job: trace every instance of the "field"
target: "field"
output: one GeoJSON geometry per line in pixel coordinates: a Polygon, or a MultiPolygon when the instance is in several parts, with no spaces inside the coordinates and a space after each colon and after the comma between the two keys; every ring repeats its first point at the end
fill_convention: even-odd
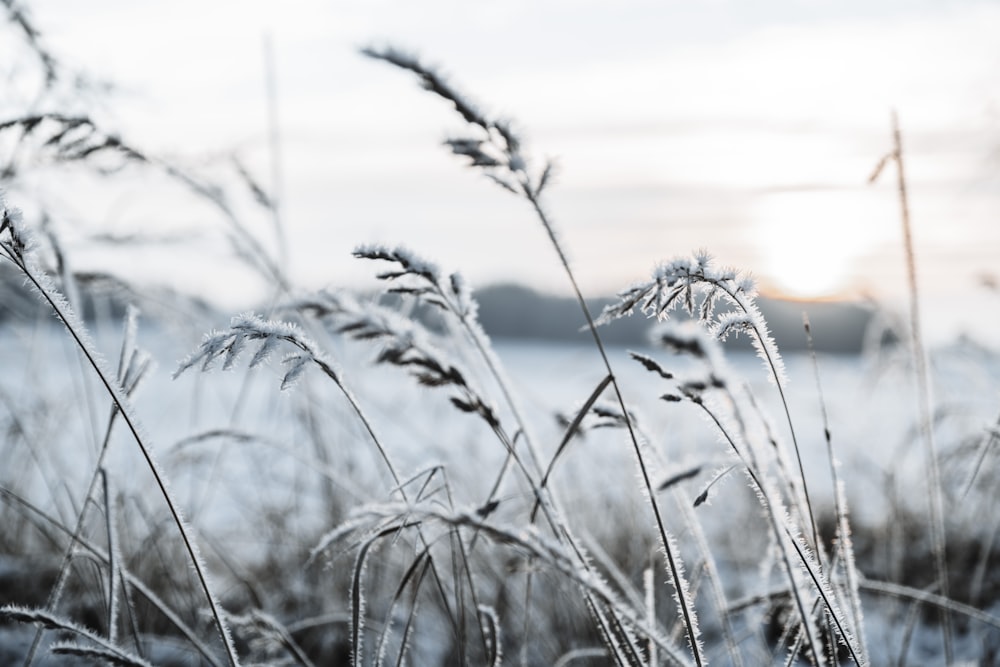
{"type": "MultiPolygon", "coordinates": [[[[445,148],[524,205],[525,217],[540,226],[579,308],[580,343],[492,341],[478,322],[475,292],[462,278],[403,246],[359,245],[352,260],[371,267],[370,290],[297,290],[271,233],[282,229],[274,202],[239,164],[229,190],[141,151],[81,115],[26,113],[0,124],[11,182],[41,161],[110,179],[145,170],[172,182],[223,219],[236,254],[271,286],[254,312],[224,314],[188,296],[71,269],[74,249],[47,224],[45,201],[17,210],[16,191],[0,200],[0,257],[5,320],[0,331],[0,660],[3,664],[232,665],[414,664],[418,665],[999,664],[1000,596],[996,458],[1000,355],[966,339],[928,350],[917,318],[854,355],[781,354],[759,309],[754,280],[698,251],[652,268],[598,312],[588,308],[546,203],[554,166],[534,161],[510,124],[484,113],[422,62],[397,50],[372,48],[364,55],[407,72],[460,118],[466,132],[447,139],[445,148]],[[623,317],[649,319],[649,343],[634,350],[605,345],[601,334],[623,317]],[[244,205],[275,225],[268,235],[243,222],[244,205]],[[725,346],[732,338],[751,343],[752,352],[725,346]]],[[[881,167],[903,173],[899,143],[881,167]]],[[[39,62],[60,72],[34,42],[39,62]]],[[[907,234],[905,179],[899,178],[907,234]]],[[[911,303],[920,303],[911,274],[911,303]]]]}
{"type": "MultiPolygon", "coordinates": [[[[290,653],[250,616],[261,612],[289,634],[316,665],[349,654],[354,556],[346,542],[317,560],[309,556],[324,534],[370,503],[383,503],[394,485],[355,416],[328,381],[307,375],[298,386],[280,394],[281,366],[171,379],[174,360],[197,347],[197,334],[168,324],[141,323],[137,341],[162,361],[152,370],[133,401],[201,545],[224,609],[244,620],[234,624],[243,652],[280,664],[290,653]]],[[[898,350],[885,358],[836,356],[821,359],[825,405],[849,501],[867,638],[873,664],[924,664],[942,653],[933,606],[920,608],[915,599],[933,583],[933,559],[927,539],[921,460],[913,439],[910,369],[898,350]]],[[[709,658],[727,663],[719,608],[703,588],[719,584],[738,653],[747,665],[773,662],[785,607],[779,566],[765,562],[772,549],[761,508],[737,473],[712,487],[711,500],[693,511],[690,504],[716,472],[735,463],[716,429],[694,410],[658,400],[668,384],[627,357],[625,349],[611,349],[629,405],[649,440],[645,447],[658,479],[684,478],[657,495],[688,568],[702,583],[696,596],[709,658]]],[[[56,576],[106,429],[107,405],[64,330],[43,319],[29,327],[7,327],[4,338],[5,480],[4,581],[9,603],[41,607],[56,576]]],[[[505,457],[486,426],[449,403],[442,390],[417,386],[395,368],[377,367],[364,344],[331,339],[331,351],[397,467],[413,472],[427,503],[447,492],[452,511],[476,513],[505,457]],[[424,480],[436,464],[448,485],[424,480]]],[[[173,527],[142,459],[119,426],[103,461],[110,501],[96,493],[59,615],[108,632],[105,512],[115,516],[121,575],[138,579],[196,628],[203,608],[173,527]]],[[[665,637],[676,620],[635,466],[618,430],[598,428],[612,419],[596,417],[563,456],[552,482],[571,526],[619,594],[642,612],[653,611],[665,637]]],[[[978,349],[957,347],[934,355],[943,469],[948,489],[950,571],[955,600],[995,613],[998,580],[991,574],[996,521],[990,506],[992,476],[984,466],[968,496],[959,496],[982,449],[982,428],[994,406],[972,397],[994,391],[1000,379],[1000,363],[978,349]]],[[[604,655],[567,575],[523,562],[525,545],[509,545],[497,536],[468,557],[477,597],[497,608],[506,659],[546,665],[566,656],[604,655]],[[523,589],[532,568],[539,568],[530,604],[523,589]]],[[[539,442],[558,443],[564,429],[555,416],[573,414],[601,379],[601,366],[589,346],[501,342],[496,350],[539,442]]],[[[791,401],[820,528],[832,538],[836,517],[812,361],[804,355],[786,359],[791,401]]],[[[403,610],[389,611],[392,593],[419,550],[394,541],[372,556],[366,576],[369,646],[392,617],[402,626],[403,610]]],[[[156,609],[133,591],[128,615],[141,629],[126,641],[155,664],[198,664],[200,659],[156,609]]],[[[446,664],[462,652],[433,592],[426,591],[409,647],[415,664],[446,664]]],[[[990,619],[970,619],[958,611],[957,654],[988,665],[999,632],[990,619]]],[[[528,523],[532,495],[512,483],[502,490],[488,520],[518,535],[528,523]]],[[[775,394],[757,357],[739,352],[728,361],[773,416],[775,394]]],[[[14,626],[4,633],[9,659],[26,648],[34,631],[14,626]]],[[[679,374],[697,375],[693,361],[648,349],[679,374]]],[[[107,322],[98,328],[105,356],[113,360],[119,332],[107,322]]]]}

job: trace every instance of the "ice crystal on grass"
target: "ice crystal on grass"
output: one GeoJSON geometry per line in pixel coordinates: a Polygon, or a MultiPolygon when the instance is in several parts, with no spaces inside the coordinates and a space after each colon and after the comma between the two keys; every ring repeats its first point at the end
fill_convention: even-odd
{"type": "Polygon", "coordinates": [[[309,363],[314,363],[333,379],[337,380],[337,374],[331,362],[327,360],[313,341],[304,335],[298,327],[291,323],[265,319],[253,313],[246,313],[233,318],[230,328],[224,331],[215,331],[208,333],[199,348],[180,363],[173,375],[174,379],[194,366],[200,366],[201,371],[206,372],[212,369],[218,360],[222,357],[224,370],[232,369],[250,342],[260,342],[248,366],[253,368],[265,362],[282,342],[300,350],[286,356],[282,361],[288,367],[281,380],[281,389],[287,389],[294,385],[304,372],[309,363]]]}
{"type": "Polygon", "coordinates": [[[23,224],[23,216],[20,209],[7,207],[0,193],[0,207],[3,211],[0,215],[0,243],[7,247],[12,255],[18,257],[25,257],[31,254],[36,246],[35,235],[23,224]],[[7,235],[5,240],[4,233],[7,235]]]}
{"type": "Polygon", "coordinates": [[[718,301],[723,298],[739,310],[747,311],[746,305],[753,300],[755,293],[753,281],[749,277],[727,267],[716,267],[707,253],[700,251],[689,258],[676,258],[657,267],[649,280],[636,283],[619,293],[619,301],[606,307],[598,319],[599,324],[609,322],[620,317],[632,314],[636,308],[646,315],[662,320],[667,318],[672,310],[681,306],[689,314],[708,324],[712,323],[718,301]]]}
{"type": "Polygon", "coordinates": [[[118,646],[88,629],[69,620],[52,613],[47,610],[35,609],[13,605],[0,606],[0,619],[13,622],[36,625],[48,629],[67,633],[94,645],[90,646],[63,641],[51,647],[52,652],[59,654],[70,654],[102,659],[116,665],[128,665],[138,667],[151,667],[150,663],[125,651],[118,646]]]}
{"type": "MultiPolygon", "coordinates": [[[[350,548],[360,550],[354,569],[354,593],[359,592],[361,561],[377,540],[389,537],[396,540],[401,532],[421,529],[466,530],[482,535],[498,547],[504,547],[532,557],[538,566],[578,587],[588,596],[611,633],[616,633],[619,639],[635,646],[635,633],[639,633],[657,646],[672,664],[689,664],[678,653],[677,648],[654,627],[649,624],[642,613],[620,598],[618,594],[590,564],[586,556],[577,550],[543,535],[534,524],[522,527],[496,522],[478,512],[476,508],[461,510],[446,509],[436,502],[418,503],[389,503],[369,504],[356,509],[346,522],[323,538],[312,553],[316,554],[328,550],[337,542],[351,542],[350,548]]],[[[363,620],[359,617],[352,620],[357,626],[363,620]]]]}
{"type": "Polygon", "coordinates": [[[605,308],[598,321],[604,323],[633,313],[636,308],[648,316],[654,316],[658,319],[666,319],[674,308],[682,307],[689,314],[711,325],[719,299],[724,299],[737,309],[746,311],[756,294],[754,283],[750,277],[731,268],[715,266],[710,255],[700,250],[688,258],[676,258],[655,268],[649,280],[638,282],[618,294],[620,301],[605,308]]]}
{"type": "Polygon", "coordinates": [[[391,293],[413,296],[419,301],[452,313],[461,320],[471,325],[476,319],[477,305],[464,278],[459,273],[452,273],[444,277],[437,265],[418,256],[407,248],[400,246],[390,247],[379,245],[362,245],[355,249],[354,256],[360,258],[390,262],[399,266],[396,270],[381,272],[376,277],[391,284],[387,291],[391,293]]]}
{"type": "Polygon", "coordinates": [[[364,55],[377,59],[383,60],[400,68],[411,71],[419,77],[422,87],[427,90],[452,103],[457,111],[463,118],[468,123],[488,129],[493,125],[475,106],[456,90],[449,85],[440,74],[420,63],[418,58],[393,47],[379,48],[373,46],[360,50],[364,55]]]}
{"type": "MultiPolygon", "coordinates": [[[[375,359],[376,363],[393,365],[407,370],[420,384],[430,387],[452,387],[458,392],[449,398],[453,405],[462,411],[479,415],[491,428],[497,428],[500,422],[495,407],[485,398],[486,394],[474,384],[469,373],[463,371],[459,360],[449,355],[434,343],[434,336],[421,323],[403,317],[394,311],[374,303],[362,304],[348,294],[321,292],[313,297],[295,302],[294,308],[317,316],[334,332],[361,341],[378,341],[382,346],[375,359]]],[[[413,271],[404,271],[401,275],[419,274],[423,276],[434,275],[430,264],[412,262],[393,251],[365,250],[365,257],[384,259],[391,256],[394,261],[404,260],[413,271]]]]}
{"type": "Polygon", "coordinates": [[[355,257],[377,260],[382,260],[398,264],[400,268],[396,271],[380,273],[376,276],[382,280],[392,280],[407,275],[413,275],[418,276],[435,285],[440,283],[440,269],[433,263],[423,259],[402,246],[390,247],[378,244],[358,246],[353,253],[355,257]]]}
{"type": "Polygon", "coordinates": [[[57,642],[50,647],[50,652],[55,655],[67,655],[88,658],[96,663],[103,663],[120,667],[152,667],[152,664],[138,657],[106,649],[85,646],[68,642],[57,642]]]}
{"type": "Polygon", "coordinates": [[[450,137],[443,142],[454,154],[469,160],[471,166],[478,169],[490,179],[511,193],[537,199],[550,178],[554,169],[549,161],[538,175],[533,175],[522,151],[522,142],[509,120],[490,117],[444,80],[440,74],[414,56],[390,47],[384,48],[369,47],[361,50],[364,55],[394,65],[417,75],[423,87],[452,104],[467,125],[468,135],[450,137]]]}
{"type": "Polygon", "coordinates": [[[198,547],[191,537],[192,531],[170,491],[168,481],[155,458],[153,450],[135,414],[128,396],[129,392],[119,380],[120,374],[112,373],[103,357],[99,353],[86,328],[63,294],[55,286],[50,276],[38,268],[30,244],[25,239],[21,216],[6,207],[4,200],[0,196],[0,209],[4,210],[0,223],[0,253],[16,267],[40,298],[63,324],[89,366],[96,374],[128,428],[155,480],[183,542],[191,563],[207,600],[231,665],[236,667],[239,663],[228,629],[220,613],[220,606],[210,585],[198,547]]]}
{"type": "Polygon", "coordinates": [[[501,634],[501,626],[499,616],[493,607],[486,605],[480,604],[477,610],[483,633],[487,637],[489,653],[488,660],[489,664],[493,667],[499,667],[503,662],[503,656],[501,634]]]}

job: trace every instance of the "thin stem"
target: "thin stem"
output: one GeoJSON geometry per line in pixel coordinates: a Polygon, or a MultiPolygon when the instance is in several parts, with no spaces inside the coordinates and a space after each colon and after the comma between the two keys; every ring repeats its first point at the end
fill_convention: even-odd
{"type": "MultiPolygon", "coordinates": [[[[909,302],[912,352],[917,382],[917,396],[920,426],[925,452],[931,532],[937,577],[942,597],[949,597],[946,549],[940,477],[933,425],[931,381],[929,377],[926,348],[924,344],[922,332],[915,256],[909,210],[901,134],[897,115],[894,109],[891,116],[894,149],[892,155],[897,168],[897,185],[903,231],[909,293],[909,302]]],[[[941,607],[941,614],[946,664],[951,664],[954,658],[951,615],[948,607],[941,607]]]]}
{"type": "Polygon", "coordinates": [[[106,389],[132,435],[152,474],[181,537],[200,585],[208,601],[213,618],[223,643],[231,667],[238,667],[239,661],[231,637],[222,618],[221,609],[208,583],[206,573],[193,540],[189,534],[187,525],[167,488],[165,478],[139,432],[138,426],[130,407],[122,395],[118,386],[104,371],[86,342],[73,324],[75,316],[51,294],[18,254],[15,261],[22,273],[35,287],[62,322],[106,389]]]}
{"type": "Polygon", "coordinates": [[[118,588],[119,576],[118,549],[116,528],[114,524],[113,501],[110,495],[110,487],[106,471],[103,467],[100,471],[105,507],[105,528],[107,533],[109,562],[108,569],[108,586],[107,633],[109,642],[113,644],[117,642],[118,588]]]}
{"type": "Polygon", "coordinates": [[[611,384],[621,411],[638,464],[649,503],[653,511],[669,572],[674,586],[677,592],[689,644],[697,665],[702,667],[705,663],[700,646],[694,613],[690,606],[685,585],[680,570],[680,566],[670,546],[670,542],[656,498],[652,482],[639,442],[634,426],[602,340],[597,330],[596,325],[552,225],[543,209],[535,191],[526,182],[522,187],[523,193],[530,203],[547,233],[568,278],[604,365],[611,379],[611,384]]]}
{"type": "MultiPolygon", "coordinates": [[[[182,634],[201,655],[210,667],[221,667],[216,658],[209,649],[175,612],[136,576],[122,568],[120,572],[124,582],[133,587],[182,634]]],[[[59,521],[25,499],[0,486],[0,499],[19,507],[23,515],[29,515],[69,538],[76,544],[86,551],[96,560],[103,564],[109,564],[111,560],[110,556],[83,537],[78,537],[59,521]]]]}
{"type": "MultiPolygon", "coordinates": [[[[834,455],[831,432],[818,361],[808,316],[804,315],[804,326],[807,336],[808,350],[812,363],[819,402],[829,465],[833,487],[835,508],[839,537],[839,555],[844,567],[855,635],[862,655],[867,659],[867,643],[864,635],[863,616],[858,585],[858,574],[855,564],[854,552],[850,536],[847,500],[843,485],[837,470],[838,465],[834,455]]],[[[830,572],[831,579],[836,565],[831,563],[830,572]]]]}
{"type": "MultiPolygon", "coordinates": [[[[731,290],[719,283],[715,283],[728,294],[734,303],[738,304],[745,314],[749,316],[754,337],[776,385],[795,454],[801,480],[806,513],[809,521],[811,536],[818,563],[822,554],[818,528],[812,505],[799,444],[788,402],[779,370],[778,361],[774,358],[777,353],[769,349],[774,345],[768,345],[768,339],[765,333],[758,327],[757,318],[752,315],[751,308],[744,301],[741,294],[731,290]]],[[[789,482],[794,490],[794,478],[789,476],[789,482]]]]}
{"type": "MultiPolygon", "coordinates": [[[[789,585],[802,623],[801,627],[810,650],[818,664],[822,657],[814,632],[811,614],[807,611],[805,602],[802,598],[802,593],[793,578],[794,568],[785,542],[782,538],[782,534],[787,534],[787,527],[782,530],[781,522],[777,516],[777,508],[757,474],[754,468],[737,446],[733,438],[712,410],[698,399],[692,401],[703,410],[720,431],[736,455],[742,462],[747,473],[760,496],[761,502],[764,506],[777,542],[789,580],[789,585]]],[[[801,552],[799,557],[805,557],[801,552]]]]}

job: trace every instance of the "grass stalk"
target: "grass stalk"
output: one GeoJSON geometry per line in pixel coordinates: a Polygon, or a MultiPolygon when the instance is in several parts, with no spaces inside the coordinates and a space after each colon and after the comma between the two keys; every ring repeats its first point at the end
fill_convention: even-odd
{"type": "Polygon", "coordinates": [[[669,575],[676,592],[690,649],[699,667],[705,664],[702,652],[692,600],[688,598],[687,583],[683,577],[678,557],[671,547],[672,540],[668,534],[658,503],[648,466],[642,451],[637,434],[602,339],[597,330],[595,322],[552,224],[544,210],[534,189],[526,181],[522,186],[522,191],[548,235],[571,286],[608,376],[624,421],[642,479],[645,494],[654,516],[669,575]]]}
{"type": "MultiPolygon", "coordinates": [[[[821,664],[823,654],[808,605],[803,596],[803,592],[794,579],[795,566],[789,553],[785,537],[787,533],[789,540],[794,541],[787,527],[778,515],[778,507],[774,498],[758,475],[753,461],[748,458],[752,454],[744,454],[737,445],[733,437],[717,415],[698,396],[691,399],[717,427],[736,455],[742,461],[744,469],[749,477],[771,524],[772,533],[778,545],[786,574],[789,580],[789,586],[800,620],[804,638],[816,664],[821,664]]],[[[800,549],[799,556],[804,565],[804,554],[800,549]]]]}
{"type": "MultiPolygon", "coordinates": [[[[927,351],[923,337],[915,252],[914,248],[902,138],[897,114],[895,110],[891,111],[892,150],[879,164],[869,180],[873,182],[890,159],[896,166],[896,185],[900,209],[907,274],[911,352],[915,374],[919,428],[924,448],[925,470],[931,539],[937,579],[941,595],[949,597],[946,542],[941,481],[934,427],[932,388],[928,365],[927,351]]],[[[946,664],[954,662],[953,633],[950,609],[944,606],[941,610],[942,630],[946,664]]]]}
{"type": "Polygon", "coordinates": [[[486,139],[454,139],[446,142],[455,153],[473,158],[473,165],[485,168],[485,174],[506,190],[527,200],[548,236],[567,277],[611,382],[618,403],[625,418],[625,423],[641,475],[644,491],[653,513],[671,582],[676,591],[690,649],[699,667],[704,664],[696,618],[678,558],[671,546],[671,542],[658,506],[649,470],[603,342],[554,227],[541,202],[540,195],[550,176],[550,164],[536,180],[530,176],[520,149],[521,142],[508,123],[489,119],[431,69],[423,65],[416,59],[393,49],[366,48],[362,52],[366,55],[414,73],[420,80],[424,88],[449,102],[472,130],[485,134],[486,139]],[[487,154],[486,148],[492,149],[497,155],[487,154]]]}
{"type": "MultiPolygon", "coordinates": [[[[839,465],[835,458],[830,427],[820,374],[819,366],[808,316],[804,315],[804,327],[806,331],[809,355],[812,362],[816,386],[818,394],[829,468],[831,474],[834,493],[834,508],[837,521],[837,531],[840,560],[843,564],[854,632],[862,656],[867,659],[863,614],[859,590],[859,574],[856,567],[849,520],[846,494],[838,470],[839,465]]],[[[831,575],[834,568],[831,563],[831,575]]]]}
{"type": "MultiPolygon", "coordinates": [[[[120,412],[116,405],[112,405],[92,476],[81,503],[71,541],[63,556],[56,580],[49,594],[46,604],[47,609],[56,609],[60,602],[70,573],[70,567],[76,549],[82,537],[87,510],[97,490],[98,483],[102,480],[106,483],[105,464],[114,427],[120,412]]],[[[131,308],[126,316],[122,344],[120,350],[117,380],[126,397],[130,396],[149,369],[148,361],[141,362],[136,367],[137,353],[134,344],[134,337],[136,312],[131,308]]],[[[32,664],[39,646],[44,629],[39,626],[24,662],[26,667],[32,664]]],[[[109,566],[109,571],[113,573],[114,567],[109,566]]],[[[111,536],[109,531],[109,546],[111,536]]]]}
{"type": "Polygon", "coordinates": [[[117,629],[118,614],[119,582],[118,569],[120,565],[120,558],[113,506],[113,501],[110,496],[110,487],[106,470],[101,468],[101,477],[105,513],[105,527],[107,536],[109,561],[108,568],[107,636],[110,643],[114,644],[118,642],[117,629]]]}
{"type": "Polygon", "coordinates": [[[201,588],[209,604],[210,610],[231,667],[238,667],[239,661],[227,626],[222,616],[221,608],[208,581],[207,573],[186,521],[168,489],[166,478],[153,456],[150,448],[141,434],[138,421],[119,383],[106,371],[76,315],[65,301],[55,290],[50,281],[36,270],[24,253],[24,247],[19,237],[21,233],[5,208],[4,214],[5,224],[11,234],[11,240],[2,245],[6,257],[13,263],[62,323],[100,380],[128,428],[151,472],[179,533],[201,588]]]}
{"type": "MultiPolygon", "coordinates": [[[[201,640],[193,629],[163,600],[137,576],[122,567],[120,571],[125,584],[133,588],[163,616],[190,644],[211,667],[221,667],[221,664],[210,648],[201,640]]],[[[111,556],[84,537],[74,535],[72,531],[58,520],[25,499],[5,489],[0,488],[0,499],[18,508],[21,512],[34,518],[39,524],[40,531],[42,525],[48,526],[58,533],[64,535],[102,565],[107,566],[111,563],[111,556]]]]}

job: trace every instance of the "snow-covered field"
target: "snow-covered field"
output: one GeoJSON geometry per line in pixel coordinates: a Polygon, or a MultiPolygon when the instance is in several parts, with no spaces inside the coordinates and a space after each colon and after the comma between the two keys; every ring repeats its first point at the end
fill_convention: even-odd
{"type": "MultiPolygon", "coordinates": [[[[337,386],[316,372],[288,391],[279,391],[282,364],[207,373],[190,371],[172,380],[178,361],[196,349],[202,332],[227,322],[178,326],[140,322],[138,342],[157,362],[133,400],[144,430],[221,586],[223,601],[235,614],[257,606],[290,628],[325,615],[341,630],[327,634],[341,642],[351,599],[346,577],[354,557],[348,544],[333,551],[331,571],[306,562],[320,536],[367,503],[385,503],[394,486],[378,453],[337,386]]],[[[916,414],[916,395],[906,354],[891,350],[867,357],[819,356],[823,403],[809,356],[786,357],[789,406],[823,533],[832,536],[833,500],[822,416],[824,406],[853,518],[858,568],[867,578],[935,591],[927,535],[927,492],[916,414]]],[[[17,579],[34,598],[1,600],[42,604],[65,539],[25,508],[27,503],[72,530],[109,421],[109,402],[61,328],[42,325],[3,329],[0,343],[3,512],[4,586],[17,579]]],[[[685,477],[657,497],[696,583],[707,580],[697,539],[706,540],[730,605],[769,592],[775,581],[761,509],[738,469],[712,486],[708,504],[682,511],[733,458],[718,429],[695,405],[659,400],[677,385],[646,370],[622,349],[611,349],[611,360],[659,482],[683,473],[685,477]],[[692,533],[692,517],[705,534],[692,533]]],[[[992,614],[1000,614],[993,544],[997,531],[995,452],[989,450],[968,494],[964,494],[1000,406],[1000,356],[971,345],[955,345],[932,354],[936,418],[950,549],[951,597],[992,614]]],[[[432,499],[444,477],[427,473],[436,464],[445,472],[449,503],[472,512],[481,507],[504,460],[504,449],[480,418],[456,410],[446,388],[421,387],[400,368],[371,364],[378,347],[330,338],[324,345],[402,477],[428,480],[420,491],[432,499]]],[[[575,532],[623,596],[642,591],[642,571],[654,567],[656,607],[670,632],[673,594],[656,563],[656,540],[630,445],[620,428],[600,428],[595,416],[560,455],[551,482],[575,532]]],[[[569,421],[605,375],[593,346],[500,341],[494,348],[544,460],[554,455],[569,421]]],[[[157,590],[183,586],[149,557],[182,559],[159,494],[133,442],[118,422],[104,464],[117,515],[120,550],[132,570],[157,590]]],[[[863,588],[867,638],[873,664],[889,664],[906,645],[910,665],[941,657],[941,636],[934,613],[912,614],[911,600],[890,598],[863,588]]],[[[558,619],[567,583],[550,574],[537,587],[558,595],[534,607],[540,634],[555,633],[524,650],[529,662],[540,665],[587,645],[577,622],[558,619]]],[[[776,394],[759,359],[746,353],[727,356],[733,382],[745,382],[776,440],[787,448],[788,428],[776,394]]],[[[778,660],[746,637],[772,636],[775,606],[748,603],[749,612],[730,613],[748,664],[778,660]]],[[[997,628],[956,614],[956,656],[984,662],[1000,645],[997,628]]],[[[532,500],[522,485],[507,480],[489,517],[502,525],[525,527],[532,500]]],[[[448,630],[433,626],[444,621],[429,610],[411,640],[414,660],[445,660],[448,630]]],[[[388,619],[377,616],[396,585],[393,550],[384,546],[368,606],[374,627],[388,619]]],[[[696,593],[704,632],[719,664],[727,662],[707,593],[696,593]]],[[[642,349],[681,379],[703,373],[691,358],[642,349]]],[[[94,334],[111,366],[117,364],[118,325],[104,322],[94,334]]],[[[508,574],[478,582],[481,596],[503,598],[503,581],[523,568],[507,553],[508,574]]],[[[101,586],[84,572],[71,588],[82,598],[69,609],[101,599],[101,586]]],[[[98,491],[86,534],[102,546],[103,495],[98,491]]],[[[475,380],[502,404],[486,373],[475,380]]],[[[520,655],[519,642],[506,637],[511,657],[520,655]]]]}

